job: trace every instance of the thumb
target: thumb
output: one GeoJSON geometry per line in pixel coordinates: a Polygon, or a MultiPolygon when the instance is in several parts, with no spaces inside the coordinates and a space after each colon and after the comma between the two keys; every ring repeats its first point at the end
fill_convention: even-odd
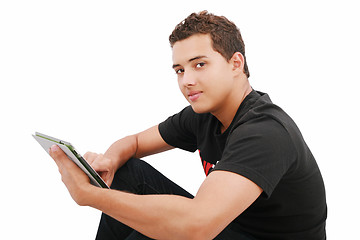
{"type": "Polygon", "coordinates": [[[65,154],[60,148],[59,146],[55,144],[56,145],[51,146],[50,150],[49,148],[49,153],[50,155],[54,160],[58,166],[62,165],[62,159],[67,158],[65,154]]]}

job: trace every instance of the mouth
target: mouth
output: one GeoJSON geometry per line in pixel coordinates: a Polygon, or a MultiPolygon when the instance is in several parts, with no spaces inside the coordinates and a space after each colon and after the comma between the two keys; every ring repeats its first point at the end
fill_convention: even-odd
{"type": "Polygon", "coordinates": [[[192,91],[188,93],[188,99],[192,102],[196,101],[201,95],[203,93],[200,91],[192,91]]]}

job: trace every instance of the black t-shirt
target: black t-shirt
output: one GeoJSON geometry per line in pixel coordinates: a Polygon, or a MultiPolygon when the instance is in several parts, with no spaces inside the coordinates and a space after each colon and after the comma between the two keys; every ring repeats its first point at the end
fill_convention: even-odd
{"type": "Polygon", "coordinates": [[[249,179],[262,188],[263,192],[257,200],[231,223],[232,229],[247,232],[260,239],[302,239],[312,240],[325,239],[325,223],[327,212],[324,183],[320,171],[314,158],[295,123],[282,109],[272,103],[268,95],[260,92],[252,91],[241,104],[231,124],[225,132],[220,132],[220,123],[211,113],[199,114],[195,113],[190,106],[166,120],[159,125],[160,134],[169,145],[189,151],[199,151],[206,176],[213,171],[222,170],[237,173],[249,179]]]}

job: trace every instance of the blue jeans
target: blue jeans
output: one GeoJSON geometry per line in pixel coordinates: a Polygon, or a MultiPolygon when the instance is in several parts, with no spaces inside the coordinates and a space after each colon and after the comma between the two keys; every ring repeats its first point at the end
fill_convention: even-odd
{"type": "MultiPolygon", "coordinates": [[[[170,194],[183,196],[189,198],[194,198],[194,196],[189,193],[163,175],[147,163],[139,159],[131,159],[122,167],[116,172],[111,188],[114,189],[133,193],[141,195],[154,194],[170,194]]],[[[102,214],[96,238],[96,240],[118,240],[122,239],[131,240],[152,239],[145,236],[122,223],[105,214],[102,214]]],[[[249,240],[255,240],[253,238],[244,233],[238,233],[230,230],[230,228],[227,228],[214,239],[228,240],[240,239],[249,240]]]]}

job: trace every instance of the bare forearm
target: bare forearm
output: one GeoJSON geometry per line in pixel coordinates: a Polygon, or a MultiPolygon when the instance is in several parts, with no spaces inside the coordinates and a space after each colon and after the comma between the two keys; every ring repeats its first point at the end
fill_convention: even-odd
{"type": "Polygon", "coordinates": [[[137,195],[114,190],[99,188],[91,185],[89,179],[83,171],[75,165],[57,145],[51,147],[50,154],[55,161],[62,175],[62,179],[69,191],[73,199],[80,205],[84,205],[93,207],[113,217],[123,223],[151,237],[158,239],[213,239],[218,234],[232,221],[255,201],[262,192],[262,189],[250,180],[238,174],[225,171],[214,171],[204,181],[194,199],[189,199],[184,197],[173,195],[137,195]],[[222,204],[213,204],[221,201],[222,204]]]}
{"type": "Polygon", "coordinates": [[[97,189],[100,191],[91,193],[97,195],[101,194],[101,197],[97,196],[91,197],[93,200],[89,205],[111,216],[121,222],[152,238],[159,239],[189,239],[196,238],[195,233],[199,232],[196,224],[202,221],[196,221],[194,212],[201,210],[197,207],[194,199],[189,199],[184,197],[172,195],[138,195],[112,190],[97,189]]]}
{"type": "Polygon", "coordinates": [[[132,135],[121,139],[113,143],[105,153],[104,156],[108,158],[112,159],[115,161],[117,168],[121,167],[128,159],[135,156],[137,149],[137,139],[136,135],[132,135]]]}
{"type": "Polygon", "coordinates": [[[128,136],[113,143],[104,155],[106,157],[115,161],[117,168],[121,167],[126,161],[132,157],[141,158],[153,154],[172,149],[162,138],[159,133],[158,126],[154,126],[144,131],[134,135],[128,136]]]}

